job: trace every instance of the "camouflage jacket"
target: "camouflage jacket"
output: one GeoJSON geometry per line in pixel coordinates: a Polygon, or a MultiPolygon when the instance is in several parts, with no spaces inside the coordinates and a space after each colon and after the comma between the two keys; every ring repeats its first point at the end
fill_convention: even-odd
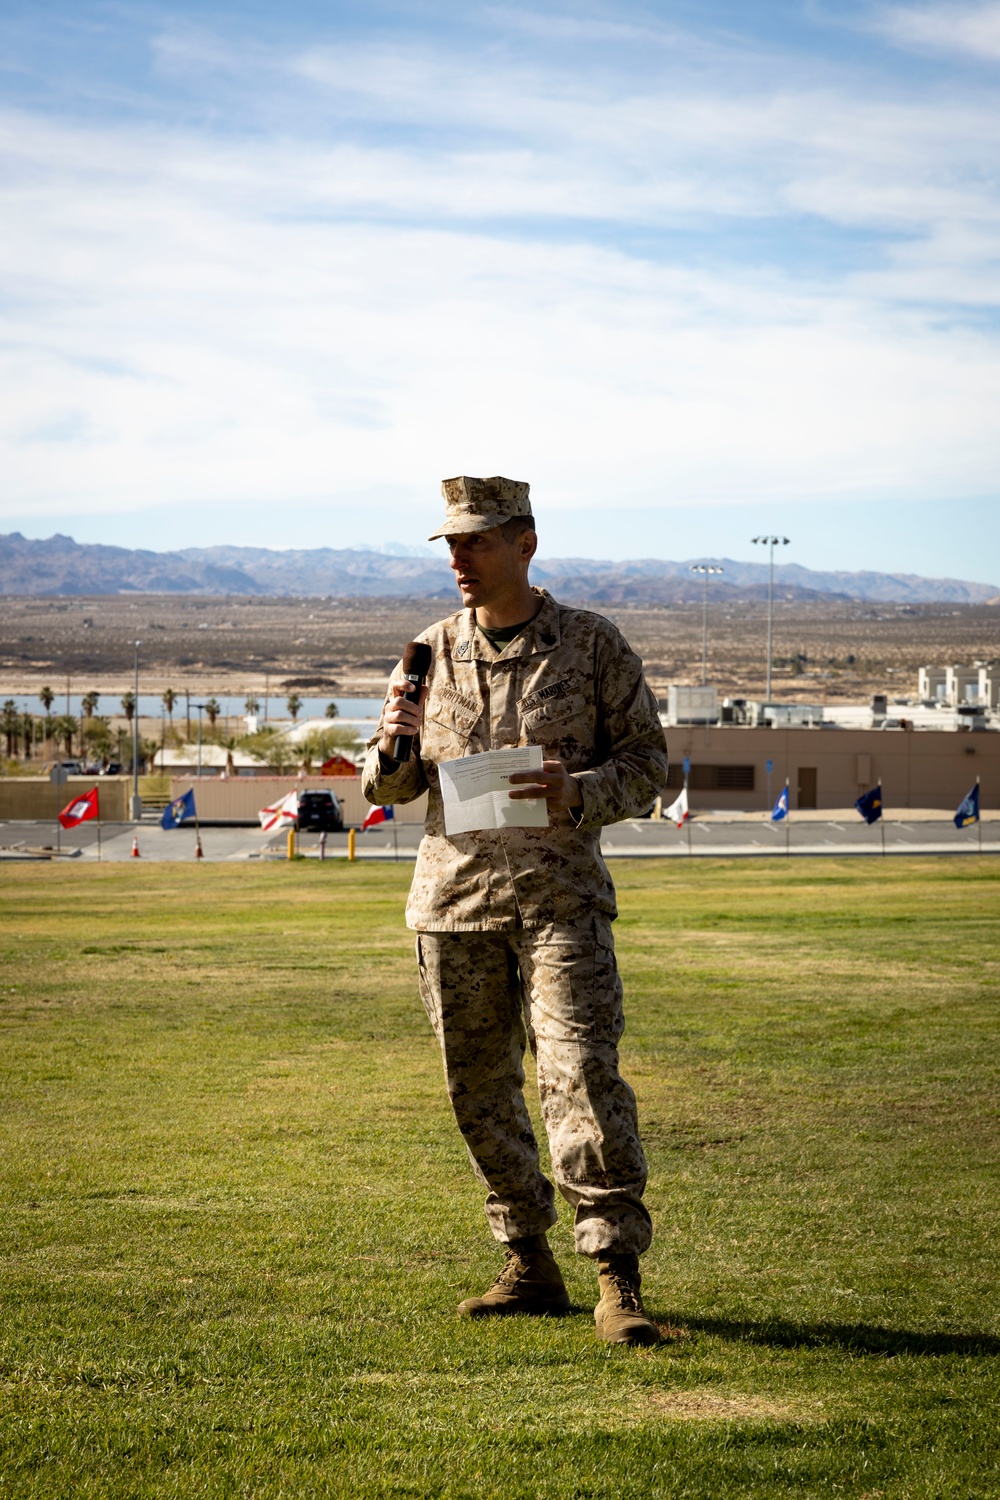
{"type": "Polygon", "coordinates": [[[369,802],[385,805],[410,801],[429,790],[428,810],[407,907],[407,926],[422,931],[506,930],[577,920],[592,913],[616,916],[614,886],[600,852],[600,829],[606,824],[645,813],[666,782],[667,752],[654,698],[644,678],[641,662],[612,623],[595,613],[560,605],[541,589],[534,590],[544,601],[535,620],[499,653],[477,629],[472,610],[463,610],[431,627],[417,638],[430,644],[433,654],[422,732],[409,762],[396,763],[379,755],[377,733],[370,742],[363,775],[363,791],[369,802]],[[583,809],[551,815],[549,828],[492,830],[447,837],[437,768],[438,762],[493,749],[540,743],[547,757],[559,757],[580,783],[583,809]]]}

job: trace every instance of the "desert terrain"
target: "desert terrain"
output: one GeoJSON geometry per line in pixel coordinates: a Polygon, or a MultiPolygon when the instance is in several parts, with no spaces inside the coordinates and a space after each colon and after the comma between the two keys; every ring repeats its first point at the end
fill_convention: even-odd
{"type": "MultiPolygon", "coordinates": [[[[47,683],[58,692],[95,690],[114,695],[132,686],[133,640],[140,639],[141,691],[157,693],[168,687],[198,694],[291,691],[365,698],[379,694],[407,639],[450,610],[442,599],[354,599],[117,595],[98,597],[4,597],[0,614],[0,694],[33,693],[47,683]]],[[[779,701],[861,701],[877,690],[895,696],[915,695],[918,667],[927,663],[968,663],[1000,657],[1000,606],[977,604],[891,605],[832,598],[819,601],[775,601],[773,697],[779,701]]],[[[701,681],[702,611],[699,603],[602,607],[644,659],[650,683],[661,698],[670,684],[701,681]]],[[[766,603],[709,608],[708,679],[724,696],[763,697],[766,650],[766,603]]]]}

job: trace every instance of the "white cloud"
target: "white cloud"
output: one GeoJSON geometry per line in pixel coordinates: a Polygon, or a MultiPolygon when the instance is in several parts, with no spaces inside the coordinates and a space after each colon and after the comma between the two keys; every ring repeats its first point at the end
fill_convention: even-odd
{"type": "MultiPolygon", "coordinates": [[[[1000,300],[996,110],[976,98],[903,102],[801,83],[796,90],[650,87],[489,66],[429,49],[357,45],[275,58],[270,69],[354,120],[351,132],[214,139],[165,129],[80,127],[13,113],[0,122],[8,170],[0,208],[8,225],[0,265],[11,297],[0,346],[0,463],[6,479],[1,514],[121,511],[176,502],[274,502],[279,522],[289,498],[347,504],[375,491],[425,496],[444,472],[508,471],[527,475],[552,504],[588,506],[803,498],[913,498],[992,489],[1000,455],[992,395],[1000,380],[1000,338],[955,321],[1000,300]],[[846,248],[848,271],[781,251],[805,222],[846,248]],[[774,236],[773,265],[749,269],[728,237],[756,229],[774,236]],[[682,248],[689,234],[709,236],[703,258],[682,248]],[[625,234],[641,231],[646,250],[623,249],[625,234]],[[874,247],[854,250],[858,234],[877,236],[874,247]],[[376,139],[357,122],[379,121],[376,139]]],[[[178,39],[160,51],[171,67],[212,66],[212,41],[178,39]]]]}
{"type": "Polygon", "coordinates": [[[981,60],[993,62],[1000,61],[1000,3],[976,5],[895,6],[886,10],[877,20],[878,28],[893,41],[901,46],[934,53],[964,54],[981,60]]]}

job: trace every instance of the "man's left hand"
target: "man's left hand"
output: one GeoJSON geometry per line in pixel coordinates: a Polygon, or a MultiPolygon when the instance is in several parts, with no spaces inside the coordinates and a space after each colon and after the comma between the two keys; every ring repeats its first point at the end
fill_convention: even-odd
{"type": "Polygon", "coordinates": [[[533,799],[544,798],[550,811],[571,810],[579,808],[583,805],[583,796],[579,784],[559,759],[544,760],[541,769],[512,773],[509,778],[512,788],[516,783],[519,789],[509,792],[512,799],[533,799]]]}

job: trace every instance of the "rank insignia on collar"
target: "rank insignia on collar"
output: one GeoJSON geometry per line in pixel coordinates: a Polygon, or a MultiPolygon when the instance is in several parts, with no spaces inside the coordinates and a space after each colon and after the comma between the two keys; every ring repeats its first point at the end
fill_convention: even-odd
{"type": "Polygon", "coordinates": [[[454,655],[460,658],[466,656],[469,650],[470,644],[468,640],[462,640],[455,649],[454,655]]]}

